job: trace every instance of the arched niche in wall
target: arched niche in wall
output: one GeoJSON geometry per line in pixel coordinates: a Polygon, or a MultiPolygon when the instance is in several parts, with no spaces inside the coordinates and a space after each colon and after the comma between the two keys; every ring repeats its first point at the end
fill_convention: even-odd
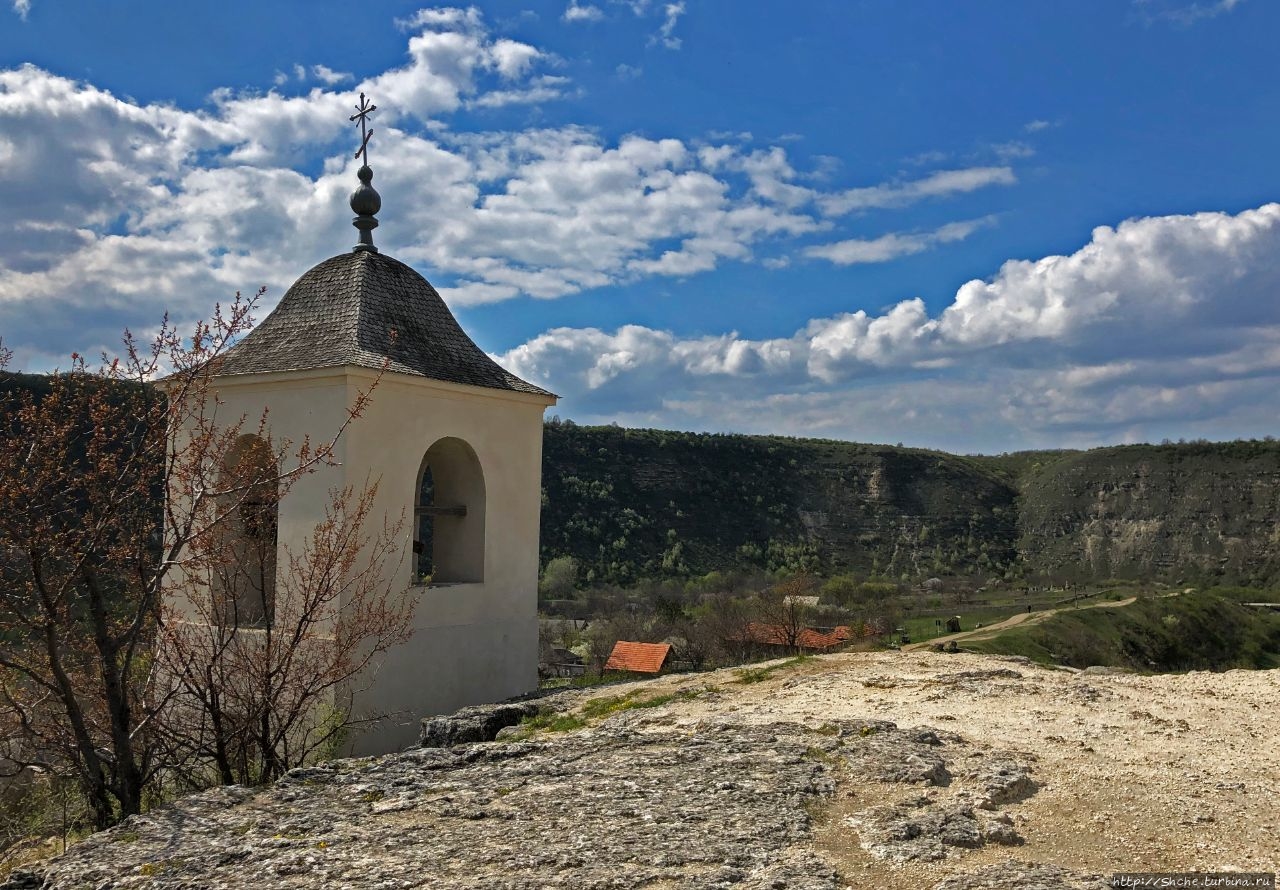
{"type": "Polygon", "coordinates": [[[476,583],[484,580],[486,498],[484,477],[480,461],[471,446],[461,439],[448,437],[439,440],[428,449],[419,468],[415,493],[414,527],[415,581],[437,583],[476,583]]]}
{"type": "Polygon", "coordinates": [[[237,626],[262,626],[271,622],[275,598],[278,533],[278,465],[269,444],[258,436],[248,435],[240,437],[224,459],[219,484],[218,508],[223,517],[210,570],[214,596],[222,623],[237,626]]]}

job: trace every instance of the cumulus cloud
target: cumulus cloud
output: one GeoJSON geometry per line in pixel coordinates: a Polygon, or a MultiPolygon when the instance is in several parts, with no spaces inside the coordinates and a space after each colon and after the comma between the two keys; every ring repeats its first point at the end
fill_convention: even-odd
{"type": "Polygon", "coordinates": [[[1269,432],[1280,407],[1280,275],[1272,259],[1280,249],[1280,203],[1234,214],[1214,213],[1144,218],[1096,229],[1089,243],[1071,255],[1006,262],[991,279],[967,282],[941,311],[931,314],[921,299],[905,300],[878,314],[857,311],[814,320],[789,337],[753,341],[734,334],[688,338],[633,325],[610,331],[556,328],[498,357],[516,372],[553,385],[585,419],[609,417],[663,425],[831,435],[985,449],[1152,438],[1195,430],[1207,435],[1259,435],[1269,432]]]}
{"type": "MultiPolygon", "coordinates": [[[[443,205],[464,219],[476,217],[478,170],[465,153],[413,132],[429,118],[469,104],[480,107],[554,100],[571,87],[566,79],[539,71],[547,57],[534,47],[490,34],[478,11],[423,10],[401,25],[410,31],[406,64],[353,85],[351,76],[320,64],[277,74],[276,86],[307,81],[317,84],[301,95],[218,89],[199,110],[139,103],[29,65],[0,72],[0,202],[24,211],[0,221],[0,327],[25,356],[54,354],[67,317],[78,317],[78,342],[65,344],[66,351],[112,340],[125,325],[137,329],[169,310],[179,319],[197,317],[235,290],[269,284],[275,297],[303,269],[347,241],[345,199],[354,177],[349,116],[356,91],[366,90],[380,102],[373,158],[397,156],[396,173],[378,175],[385,194],[430,194],[433,206],[387,209],[384,232],[412,217],[424,231],[432,229],[426,217],[443,205]],[[303,175],[293,168],[325,158],[319,175],[303,175]],[[350,83],[350,93],[332,89],[350,83]]],[[[408,245],[420,256],[449,251],[440,235],[433,242],[408,245]]]]}
{"type": "Polygon", "coordinates": [[[604,19],[604,14],[599,7],[589,4],[582,4],[577,0],[571,0],[562,15],[562,20],[566,22],[595,22],[604,19]]]}
{"type": "Polygon", "coordinates": [[[529,75],[537,62],[544,59],[543,52],[529,45],[505,38],[494,39],[486,27],[481,13],[473,7],[464,10],[455,8],[421,10],[398,23],[404,30],[417,31],[409,39],[407,64],[369,79],[360,87],[363,91],[380,97],[388,110],[426,120],[435,115],[456,111],[466,103],[480,107],[525,102],[541,102],[560,97],[564,83],[545,80],[539,87],[522,90],[502,86],[502,101],[486,101],[487,91],[480,87],[479,78],[487,72],[494,72],[504,82],[517,81],[529,75]]]}
{"type": "Polygon", "coordinates": [[[31,9],[31,0],[13,0],[12,6],[14,11],[22,21],[26,21],[31,9]]]}
{"type": "MultiPolygon", "coordinates": [[[[814,256],[872,250],[840,235],[839,213],[941,199],[1012,181],[1012,167],[948,170],[847,191],[819,185],[830,164],[803,170],[781,146],[747,133],[714,134],[705,141],[634,135],[611,139],[577,126],[477,131],[466,128],[493,107],[558,100],[577,89],[545,49],[493,34],[475,8],[423,9],[404,21],[406,52],[402,65],[359,79],[317,63],[280,71],[273,89],[216,91],[197,108],[141,103],[31,65],[0,71],[0,205],[21,210],[0,220],[0,327],[23,369],[53,368],[72,349],[93,352],[127,327],[143,331],[167,311],[179,324],[200,317],[236,290],[271,289],[261,316],[304,269],[354,241],[346,199],[354,183],[353,132],[348,117],[361,90],[379,104],[371,157],[384,203],[376,238],[383,249],[427,271],[453,306],[499,302],[522,296],[548,299],[646,279],[698,275],[734,261],[779,270],[812,247],[814,256]]],[[[942,321],[919,305],[872,316],[851,314],[816,322],[790,337],[753,341],[728,333],[696,341],[638,327],[586,336],[567,328],[528,343],[518,359],[536,372],[582,380],[574,392],[610,398],[674,379],[702,382],[686,392],[692,405],[707,381],[752,378],[774,386],[813,387],[892,367],[897,348],[919,349],[918,368],[948,359],[932,345],[942,321]]],[[[921,250],[968,235],[972,221],[921,232],[900,232],[864,240],[890,250],[921,250]]],[[[666,5],[635,2],[636,15],[667,15],[666,5]]]]}
{"type": "MultiPolygon", "coordinates": [[[[171,309],[179,317],[193,317],[233,290],[267,283],[275,296],[300,270],[350,237],[345,203],[356,165],[350,156],[352,93],[362,89],[379,98],[378,137],[371,154],[385,202],[379,238],[404,259],[426,265],[455,304],[492,302],[522,295],[551,298],[654,276],[688,276],[714,269],[725,261],[751,261],[760,245],[776,268],[800,238],[832,229],[812,208],[824,193],[794,182],[800,177],[781,148],[692,145],[680,140],[630,136],[610,144],[583,127],[473,134],[420,127],[420,116],[466,105],[480,108],[553,97],[572,86],[562,77],[538,72],[541,50],[490,36],[472,11],[435,10],[414,19],[425,30],[410,37],[410,64],[353,85],[349,94],[314,86],[302,95],[217,91],[200,110],[137,103],[31,66],[0,72],[0,157],[0,201],[25,211],[0,222],[0,315],[6,330],[32,337],[32,355],[50,351],[58,324],[38,325],[28,311],[33,303],[91,315],[92,336],[100,338],[171,309]],[[297,172],[318,153],[327,158],[318,176],[297,172]]],[[[918,237],[917,250],[948,237],[942,230],[918,237]]]]}
{"type": "Polygon", "coordinates": [[[327,85],[334,85],[354,80],[352,73],[336,71],[322,64],[312,65],[311,72],[314,77],[327,85]]]}
{"type": "Polygon", "coordinates": [[[1033,157],[1036,153],[1035,149],[1025,142],[1018,140],[1013,140],[994,144],[988,148],[1001,162],[1006,162],[1033,157]]]}

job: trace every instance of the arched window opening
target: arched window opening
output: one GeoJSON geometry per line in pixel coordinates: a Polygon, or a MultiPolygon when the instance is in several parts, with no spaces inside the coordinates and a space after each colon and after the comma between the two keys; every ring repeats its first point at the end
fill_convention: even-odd
{"type": "Polygon", "coordinates": [[[415,581],[419,583],[472,583],[483,581],[484,558],[485,490],[482,469],[473,449],[461,439],[447,438],[437,441],[427,452],[420,467],[416,486],[414,527],[415,581]]]}
{"type": "Polygon", "coordinates": [[[268,443],[255,436],[244,436],[224,459],[220,482],[219,509],[223,516],[216,552],[212,554],[211,569],[215,600],[222,623],[237,626],[263,626],[271,622],[275,596],[278,531],[278,506],[277,465],[268,443]]]}

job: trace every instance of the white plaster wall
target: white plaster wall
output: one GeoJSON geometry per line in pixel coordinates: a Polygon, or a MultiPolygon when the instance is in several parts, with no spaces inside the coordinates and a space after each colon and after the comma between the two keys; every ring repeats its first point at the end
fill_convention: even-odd
{"type": "MultiPolygon", "coordinates": [[[[537,688],[537,638],[536,594],[541,494],[542,415],[549,399],[480,388],[456,386],[401,375],[384,375],[363,418],[352,428],[347,444],[347,477],[362,482],[366,471],[379,475],[378,513],[411,518],[419,467],[429,447],[444,436],[468,442],[480,462],[486,494],[484,582],[411,587],[412,559],[404,559],[392,584],[418,597],[412,641],[387,654],[375,669],[370,689],[356,698],[357,709],[369,713],[397,713],[378,730],[354,740],[354,750],[360,754],[399,749],[417,741],[419,719],[467,705],[499,700],[537,688]]],[[[407,549],[412,539],[413,528],[407,521],[402,538],[407,549]]],[[[350,378],[352,392],[367,385],[361,375],[350,378]]]]}
{"type": "MultiPolygon", "coordinates": [[[[377,385],[365,413],[350,426],[334,453],[341,464],[301,477],[279,507],[279,542],[299,550],[337,486],[380,483],[372,521],[405,516],[401,543],[405,558],[389,560],[387,585],[417,600],[413,639],[384,655],[351,690],[357,715],[393,715],[350,741],[352,753],[373,754],[401,749],[416,742],[421,718],[524,693],[537,686],[537,634],[536,595],[541,495],[542,412],[554,399],[437,382],[406,375],[385,374],[377,385]],[[484,582],[423,587],[412,585],[412,521],[418,471],[429,447],[444,436],[468,442],[480,462],[486,495],[484,582]]],[[[327,441],[341,425],[359,392],[368,390],[376,375],[364,369],[247,376],[219,381],[220,415],[233,421],[244,415],[248,431],[254,431],[265,407],[273,439],[327,441]]],[[[288,565],[280,561],[276,577],[283,579],[288,565]]]]}
{"type": "MultiPolygon", "coordinates": [[[[227,378],[218,382],[213,394],[219,401],[215,420],[225,428],[240,423],[244,434],[256,434],[265,409],[273,449],[279,449],[288,439],[294,453],[308,435],[313,445],[330,442],[346,418],[348,390],[346,374],[340,370],[306,375],[248,375],[244,378],[227,378]]],[[[310,534],[329,499],[330,489],[343,484],[344,467],[320,466],[315,473],[301,475],[279,505],[278,520],[279,541],[299,549],[310,534]]],[[[180,576],[169,596],[169,601],[179,612],[192,613],[190,604],[183,595],[180,576]]],[[[344,437],[337,442],[334,457],[340,463],[344,460],[347,443],[344,437]]],[[[277,580],[287,569],[287,561],[277,558],[277,580]]],[[[279,469],[283,473],[297,466],[297,461],[286,459],[279,469]]]]}
{"type": "MultiPolygon", "coordinates": [[[[218,382],[217,393],[222,403],[217,412],[231,424],[245,417],[244,433],[251,434],[256,432],[263,409],[268,410],[267,423],[273,447],[278,449],[289,441],[294,452],[308,436],[313,446],[331,441],[347,417],[347,384],[343,373],[329,373],[300,379],[260,379],[268,375],[254,375],[258,380],[240,383],[231,378],[218,382]]],[[[315,473],[301,475],[281,502],[279,510],[279,541],[298,548],[309,535],[329,500],[330,489],[343,484],[345,468],[320,466],[315,473]]],[[[334,457],[341,464],[346,463],[349,442],[344,436],[336,445],[334,457]]],[[[279,469],[284,472],[296,466],[296,461],[286,458],[279,469]]],[[[278,564],[278,572],[284,571],[286,566],[278,564]]]]}

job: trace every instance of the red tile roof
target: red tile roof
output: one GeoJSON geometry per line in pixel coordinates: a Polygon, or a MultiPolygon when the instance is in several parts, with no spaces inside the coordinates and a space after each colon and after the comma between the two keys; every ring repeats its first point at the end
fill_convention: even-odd
{"type": "MultiPolygon", "coordinates": [[[[805,627],[795,635],[795,646],[800,649],[819,650],[833,649],[858,636],[870,636],[873,632],[869,626],[864,625],[856,631],[846,626],[837,626],[829,632],[823,632],[805,627]]],[[[763,645],[786,646],[790,645],[788,632],[783,626],[761,623],[749,623],[745,629],[744,638],[748,641],[763,645]]]]}
{"type": "Polygon", "coordinates": [[[664,643],[648,643],[617,641],[605,666],[605,670],[614,670],[656,674],[660,672],[671,650],[671,645],[664,643]]]}

